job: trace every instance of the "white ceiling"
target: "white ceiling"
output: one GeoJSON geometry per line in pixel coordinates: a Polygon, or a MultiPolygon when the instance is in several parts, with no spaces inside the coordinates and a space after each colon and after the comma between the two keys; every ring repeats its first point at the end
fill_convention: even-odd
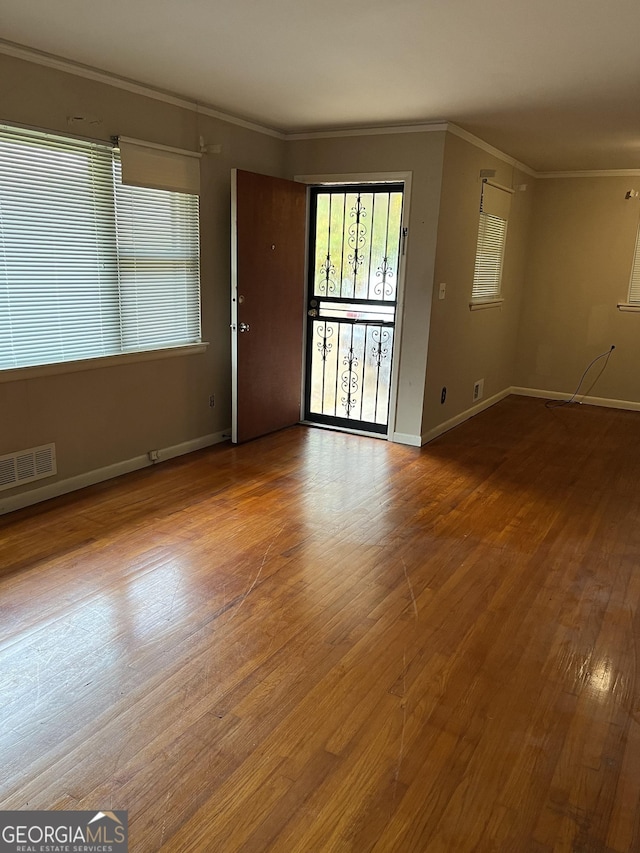
{"type": "Polygon", "coordinates": [[[110,0],[54,0],[2,0],[2,35],[4,39],[156,87],[285,132],[449,120],[539,171],[640,168],[640,0],[383,0],[110,0]]]}

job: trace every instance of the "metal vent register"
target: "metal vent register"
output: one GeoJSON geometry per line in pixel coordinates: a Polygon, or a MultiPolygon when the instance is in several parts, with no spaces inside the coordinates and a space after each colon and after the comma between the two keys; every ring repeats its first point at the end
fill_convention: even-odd
{"type": "Polygon", "coordinates": [[[55,443],[49,444],[0,456],[0,492],[26,483],[52,476],[57,473],[55,443]]]}

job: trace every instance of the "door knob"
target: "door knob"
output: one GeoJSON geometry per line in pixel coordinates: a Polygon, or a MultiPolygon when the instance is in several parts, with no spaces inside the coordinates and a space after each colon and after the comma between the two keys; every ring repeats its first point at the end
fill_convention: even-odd
{"type": "Polygon", "coordinates": [[[239,329],[240,333],[249,332],[250,330],[250,324],[242,322],[240,322],[239,325],[239,329]]]}

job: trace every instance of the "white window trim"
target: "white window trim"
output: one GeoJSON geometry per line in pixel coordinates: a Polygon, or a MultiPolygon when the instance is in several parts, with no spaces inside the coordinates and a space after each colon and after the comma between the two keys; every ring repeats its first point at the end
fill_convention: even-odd
{"type": "Polygon", "coordinates": [[[475,299],[468,304],[471,311],[482,310],[490,308],[500,307],[504,301],[504,297],[495,297],[497,298],[483,299],[475,299]]]}
{"type": "Polygon", "coordinates": [[[0,370],[0,383],[33,379],[53,375],[93,370],[135,363],[204,353],[209,345],[208,341],[191,344],[166,348],[111,355],[65,362],[59,362],[41,365],[29,366],[0,370]]]}

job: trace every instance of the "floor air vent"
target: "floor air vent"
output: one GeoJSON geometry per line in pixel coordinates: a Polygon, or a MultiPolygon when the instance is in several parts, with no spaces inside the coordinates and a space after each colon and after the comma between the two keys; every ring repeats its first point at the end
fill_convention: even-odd
{"type": "Polygon", "coordinates": [[[0,456],[0,491],[8,489],[57,474],[55,448],[55,443],[45,445],[0,456]]]}

